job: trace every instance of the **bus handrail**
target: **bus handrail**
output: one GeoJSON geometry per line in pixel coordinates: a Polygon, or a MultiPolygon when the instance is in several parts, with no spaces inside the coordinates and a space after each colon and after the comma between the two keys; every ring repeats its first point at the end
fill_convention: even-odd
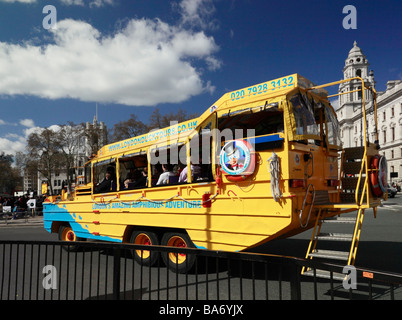
{"type": "Polygon", "coordinates": [[[306,228],[309,222],[309,221],[313,206],[314,206],[315,196],[315,188],[313,184],[309,184],[307,188],[305,196],[303,202],[302,207],[299,214],[299,219],[300,225],[302,228],[306,228]],[[310,187],[312,187],[313,193],[312,191],[313,196],[312,201],[310,207],[309,213],[308,214],[306,223],[303,226],[302,221],[302,216],[303,212],[306,202],[307,196],[309,192],[310,187]]]}

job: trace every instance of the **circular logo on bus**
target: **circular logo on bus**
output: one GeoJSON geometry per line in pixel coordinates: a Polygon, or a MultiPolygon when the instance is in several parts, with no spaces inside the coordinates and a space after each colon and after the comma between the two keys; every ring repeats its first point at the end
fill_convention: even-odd
{"type": "Polygon", "coordinates": [[[382,156],[379,161],[378,176],[378,183],[380,188],[383,193],[387,192],[387,185],[388,187],[387,180],[388,174],[387,165],[387,161],[385,157],[383,156],[382,156]]]}
{"type": "Polygon", "coordinates": [[[241,175],[239,174],[247,175],[251,174],[254,169],[254,164],[251,163],[251,153],[252,149],[251,145],[247,142],[243,140],[235,140],[226,143],[222,149],[220,153],[220,163],[222,168],[227,174],[232,175],[241,175]],[[249,170],[252,166],[252,170],[250,173],[249,170]]]}

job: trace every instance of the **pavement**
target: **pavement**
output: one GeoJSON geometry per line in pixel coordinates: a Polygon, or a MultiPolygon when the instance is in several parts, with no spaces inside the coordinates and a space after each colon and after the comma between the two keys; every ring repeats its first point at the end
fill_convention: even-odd
{"type": "Polygon", "coordinates": [[[40,216],[29,216],[16,219],[12,219],[12,217],[3,217],[5,216],[0,217],[0,228],[5,227],[16,227],[37,226],[43,226],[43,217],[42,215],[40,216]]]}

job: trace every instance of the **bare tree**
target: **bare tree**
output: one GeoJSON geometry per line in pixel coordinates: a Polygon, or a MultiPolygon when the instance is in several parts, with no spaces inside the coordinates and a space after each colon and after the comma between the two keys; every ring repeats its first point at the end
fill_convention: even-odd
{"type": "Polygon", "coordinates": [[[148,130],[157,129],[167,127],[171,125],[171,122],[177,122],[179,123],[197,117],[197,114],[188,114],[185,110],[181,109],[180,109],[176,112],[171,112],[164,115],[161,114],[159,108],[156,108],[152,114],[151,115],[149,121],[148,130]]]}
{"type": "Polygon", "coordinates": [[[12,194],[17,186],[22,183],[22,179],[18,169],[13,167],[12,168],[13,159],[13,155],[6,155],[3,151],[0,155],[0,193],[12,194]]]}
{"type": "Polygon", "coordinates": [[[69,122],[67,125],[63,125],[57,133],[57,138],[59,141],[59,145],[60,151],[63,170],[66,173],[68,190],[72,191],[71,190],[72,185],[75,174],[76,176],[77,160],[79,155],[83,153],[84,147],[84,128],[73,123],[69,122]]]}
{"type": "Polygon", "coordinates": [[[131,114],[129,119],[125,121],[121,121],[114,125],[113,132],[112,140],[114,142],[127,139],[136,136],[144,134],[148,132],[148,128],[142,121],[138,120],[136,115],[135,114],[131,114]]]}
{"type": "Polygon", "coordinates": [[[31,134],[28,138],[27,148],[29,157],[30,158],[29,162],[30,166],[34,166],[36,170],[42,174],[46,178],[49,183],[50,194],[53,194],[53,190],[51,182],[52,175],[60,168],[63,160],[60,151],[61,148],[58,133],[50,129],[43,129],[40,133],[36,132],[31,134]]]}

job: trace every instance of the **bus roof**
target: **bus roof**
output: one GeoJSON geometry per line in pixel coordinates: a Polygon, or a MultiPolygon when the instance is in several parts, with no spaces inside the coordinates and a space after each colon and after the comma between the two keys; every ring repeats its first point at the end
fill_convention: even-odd
{"type": "MultiPolygon", "coordinates": [[[[272,80],[234,91],[226,93],[199,117],[180,123],[176,123],[169,127],[155,130],[145,134],[109,144],[101,148],[98,152],[97,157],[102,159],[119,154],[128,154],[145,149],[155,144],[164,143],[168,141],[172,144],[176,142],[181,142],[185,139],[214,112],[228,111],[232,112],[249,105],[250,107],[260,105],[262,101],[281,99],[297,87],[306,89],[316,86],[311,81],[297,74],[287,76],[272,80]]],[[[315,93],[325,98],[328,94],[325,89],[314,90],[315,93]]]]}

